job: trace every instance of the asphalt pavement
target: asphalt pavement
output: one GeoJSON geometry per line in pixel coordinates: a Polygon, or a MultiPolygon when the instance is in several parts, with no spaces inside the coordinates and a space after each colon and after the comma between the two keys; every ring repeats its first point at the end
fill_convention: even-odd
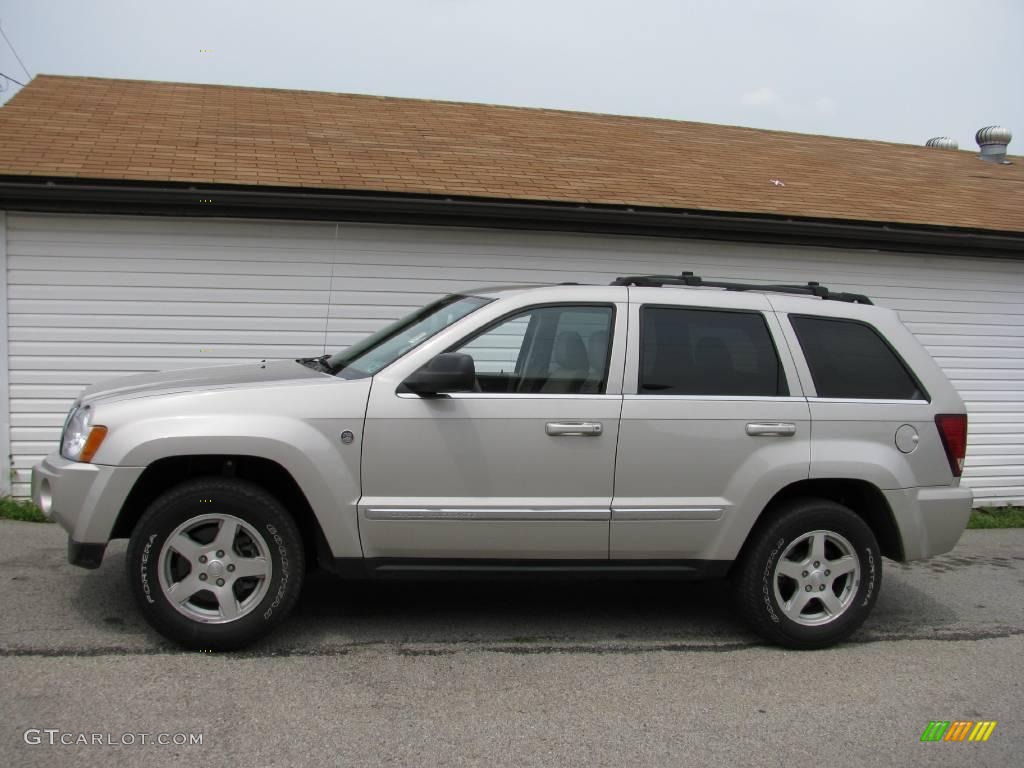
{"type": "Polygon", "coordinates": [[[945,556],[910,565],[886,561],[882,591],[873,615],[851,642],[826,651],[792,652],[765,645],[735,621],[726,583],[576,582],[349,583],[321,576],[312,579],[290,621],[272,637],[245,653],[215,655],[181,652],[150,630],[135,611],[124,576],[124,545],[113,544],[101,569],[87,572],[65,563],[65,536],[58,526],[0,521],[0,764],[14,766],[176,765],[186,759],[210,766],[717,766],[1017,766],[1024,751],[1024,530],[966,532],[957,549],[945,556]],[[920,742],[921,733],[931,720],[998,721],[987,743],[920,742]]]}

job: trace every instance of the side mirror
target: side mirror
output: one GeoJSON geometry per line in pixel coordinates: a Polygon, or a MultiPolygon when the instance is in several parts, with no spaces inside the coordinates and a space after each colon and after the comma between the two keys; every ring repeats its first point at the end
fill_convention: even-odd
{"type": "Polygon", "coordinates": [[[472,356],[461,353],[442,353],[407,378],[403,383],[405,389],[422,396],[437,396],[445,393],[474,391],[476,384],[475,364],[472,356]]]}

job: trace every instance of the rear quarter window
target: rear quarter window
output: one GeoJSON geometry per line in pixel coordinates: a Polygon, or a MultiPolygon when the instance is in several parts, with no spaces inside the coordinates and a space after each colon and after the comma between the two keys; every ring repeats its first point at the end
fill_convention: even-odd
{"type": "Polygon", "coordinates": [[[927,399],[922,387],[904,362],[876,329],[862,322],[830,318],[791,315],[789,319],[796,333],[812,376],[818,398],[922,400],[927,399]]]}

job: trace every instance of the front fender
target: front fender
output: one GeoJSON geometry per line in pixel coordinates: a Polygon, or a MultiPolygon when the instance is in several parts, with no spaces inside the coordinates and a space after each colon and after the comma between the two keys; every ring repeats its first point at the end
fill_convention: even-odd
{"type": "Polygon", "coordinates": [[[93,462],[122,467],[147,467],[161,459],[200,455],[230,455],[258,457],[275,462],[290,474],[306,498],[335,557],[361,557],[356,510],[360,492],[361,438],[371,380],[344,381],[327,376],[302,382],[210,390],[97,402],[95,423],[107,425],[109,431],[93,462]],[[350,430],[356,438],[349,444],[342,444],[340,434],[350,430]]]}
{"type": "MultiPolygon", "coordinates": [[[[285,417],[265,416],[245,424],[245,434],[231,434],[239,425],[230,417],[203,416],[156,418],[132,424],[129,429],[119,431],[118,438],[133,445],[120,455],[119,465],[148,466],[159,459],[195,455],[238,455],[258,457],[273,461],[288,471],[308,500],[335,557],[361,557],[356,510],[360,494],[359,473],[360,446],[356,443],[346,446],[330,437],[321,426],[285,417]]],[[[348,428],[361,436],[360,425],[340,425],[338,431],[348,428]]]]}

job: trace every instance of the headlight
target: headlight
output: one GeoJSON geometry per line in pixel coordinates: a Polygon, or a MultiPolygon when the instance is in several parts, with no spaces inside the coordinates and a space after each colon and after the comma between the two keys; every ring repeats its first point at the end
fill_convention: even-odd
{"type": "Polygon", "coordinates": [[[86,406],[73,409],[66,423],[62,439],[61,454],[67,460],[89,462],[102,442],[107,432],[106,426],[92,426],[92,410],[90,406],[86,406]]]}

